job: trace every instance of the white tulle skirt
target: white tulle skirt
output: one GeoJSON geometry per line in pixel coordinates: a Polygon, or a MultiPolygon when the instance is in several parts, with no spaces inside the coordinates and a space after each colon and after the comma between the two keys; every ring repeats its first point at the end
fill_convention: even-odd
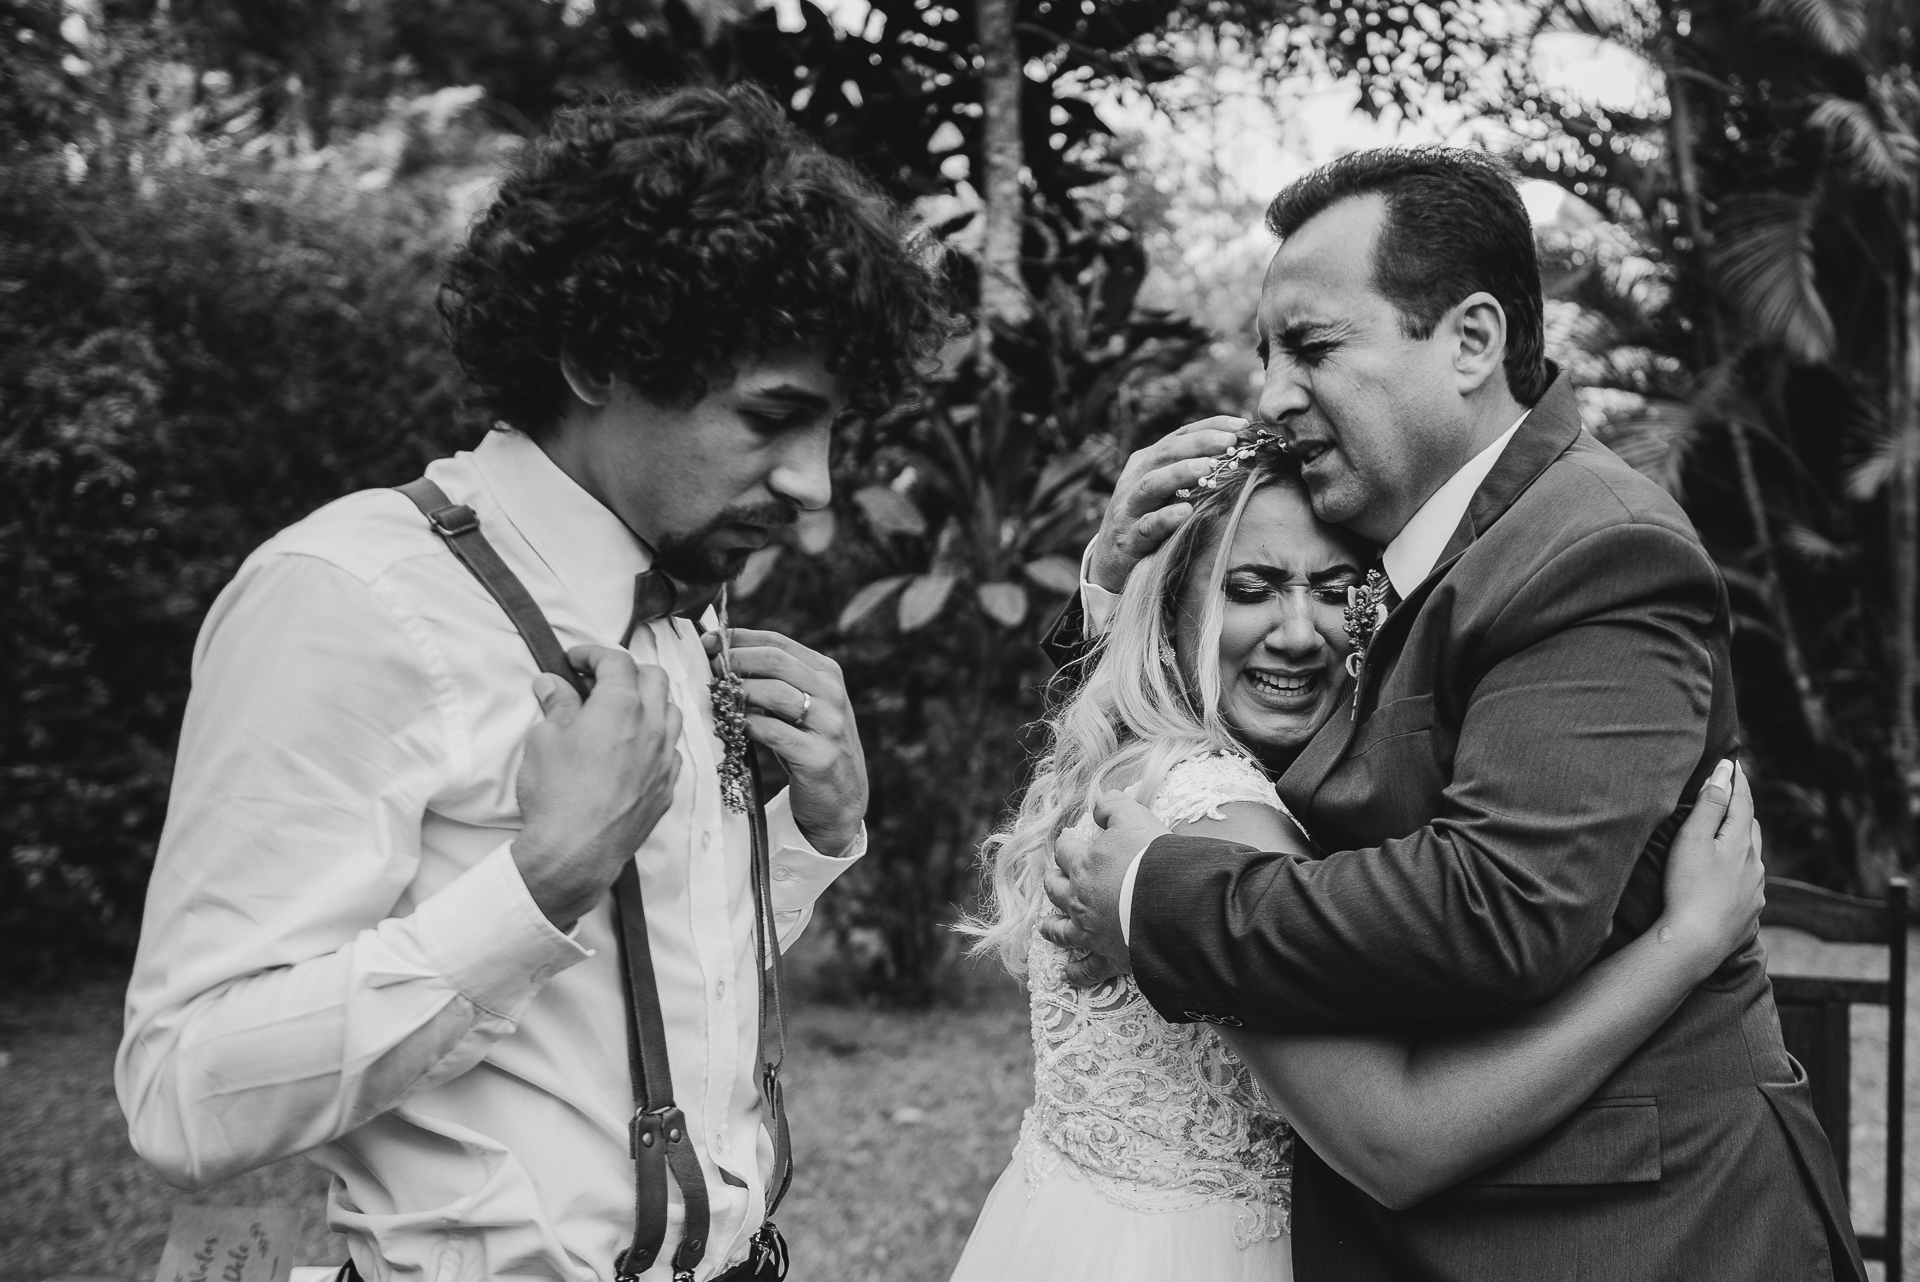
{"type": "Polygon", "coordinates": [[[1099,1191],[1071,1162],[1061,1161],[1032,1188],[1028,1178],[1028,1144],[1022,1143],[989,1195],[950,1282],[1292,1282],[1290,1237],[1260,1238],[1243,1248],[1235,1245],[1236,1225],[1244,1238],[1246,1209],[1231,1203],[1214,1202],[1183,1209],[1145,1211],[1123,1207],[1099,1191]]]}

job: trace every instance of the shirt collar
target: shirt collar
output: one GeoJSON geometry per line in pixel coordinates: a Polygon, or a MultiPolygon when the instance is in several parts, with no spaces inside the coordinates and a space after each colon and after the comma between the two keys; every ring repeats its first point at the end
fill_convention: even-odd
{"type": "Polygon", "coordinates": [[[472,451],[473,462],[502,512],[601,633],[616,639],[623,633],[632,607],[635,575],[650,568],[651,554],[629,528],[612,512],[570,478],[532,439],[517,431],[495,429],[472,451]]]}
{"type": "Polygon", "coordinates": [[[1382,555],[1383,567],[1396,593],[1404,600],[1431,573],[1441,554],[1472,502],[1473,497],[1530,411],[1525,411],[1508,429],[1465,464],[1426,501],[1387,546],[1382,555]]]}

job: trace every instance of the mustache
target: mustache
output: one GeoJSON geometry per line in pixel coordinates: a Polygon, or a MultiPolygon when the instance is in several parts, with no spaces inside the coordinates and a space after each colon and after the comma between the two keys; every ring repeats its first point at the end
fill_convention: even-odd
{"type": "Polygon", "coordinates": [[[774,528],[795,524],[800,513],[798,507],[792,504],[774,501],[742,505],[723,510],[706,528],[710,530],[727,525],[744,525],[757,527],[774,528]]]}

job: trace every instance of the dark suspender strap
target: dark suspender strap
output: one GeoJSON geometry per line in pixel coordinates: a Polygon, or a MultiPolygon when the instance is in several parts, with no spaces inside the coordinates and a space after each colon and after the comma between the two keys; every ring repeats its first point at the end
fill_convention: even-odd
{"type": "MultiPolygon", "coordinates": [[[[630,1124],[630,1146],[636,1169],[635,1235],[631,1247],[615,1261],[617,1278],[629,1282],[651,1267],[664,1241],[668,1215],[668,1170],[681,1188],[685,1211],[683,1239],[672,1260],[676,1278],[690,1278],[705,1250],[710,1221],[709,1195],[682,1112],[674,1105],[664,1025],[649,948],[641,886],[635,863],[628,861],[615,881],[613,903],[625,991],[630,1065],[636,1113],[630,1124]]],[[[424,477],[397,488],[418,507],[452,551],[502,607],[526,643],[540,669],[568,680],[584,699],[588,693],[585,681],[573,670],[549,623],[525,588],[480,532],[478,518],[469,507],[453,504],[437,484],[424,477]]]]}
{"type": "Polygon", "coordinates": [[[769,1221],[790,1187],[793,1173],[790,1132],[779,1075],[786,1049],[783,992],[783,958],[770,904],[770,851],[763,804],[763,785],[757,757],[750,749],[747,754],[753,799],[749,815],[752,866],[751,877],[755,907],[757,956],[760,964],[759,1005],[759,1051],[762,1073],[762,1085],[774,1147],[774,1168],[768,1183],[766,1216],[769,1221]]]}
{"type": "Polygon", "coordinates": [[[453,504],[443,490],[430,479],[423,477],[396,488],[416,505],[455,555],[498,602],[524,640],[540,669],[567,681],[584,700],[589,689],[583,677],[572,668],[551,627],[529,593],[480,532],[477,515],[467,506],[453,504]]]}
{"type": "Polygon", "coordinates": [[[668,1206],[667,1171],[681,1188],[685,1211],[683,1238],[672,1261],[676,1277],[690,1274],[704,1254],[711,1216],[708,1193],[684,1116],[673,1100],[666,1036],[651,956],[641,884],[635,863],[628,861],[614,883],[613,900],[627,997],[629,1058],[636,1112],[630,1123],[630,1148],[636,1167],[635,1233],[630,1247],[615,1260],[617,1279],[636,1278],[651,1268],[664,1242],[668,1206]]]}

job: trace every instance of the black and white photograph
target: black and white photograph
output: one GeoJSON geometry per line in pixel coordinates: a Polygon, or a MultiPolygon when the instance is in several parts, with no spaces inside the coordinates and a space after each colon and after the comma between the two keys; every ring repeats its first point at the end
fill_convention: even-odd
{"type": "Polygon", "coordinates": [[[1906,1155],[1920,823],[1920,0],[0,0],[0,1282],[1898,1282],[1920,1258],[1920,1184],[1906,1155]]]}

